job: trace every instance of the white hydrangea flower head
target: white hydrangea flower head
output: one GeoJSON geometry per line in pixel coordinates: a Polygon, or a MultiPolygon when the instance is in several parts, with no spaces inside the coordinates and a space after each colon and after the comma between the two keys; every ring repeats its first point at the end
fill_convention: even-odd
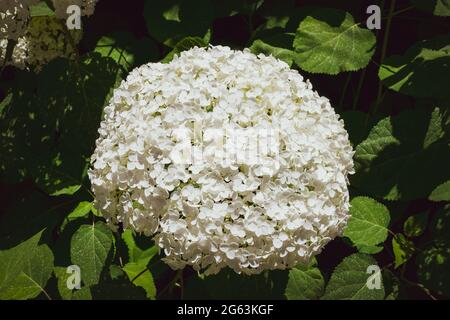
{"type": "MultiPolygon", "coordinates": [[[[67,32],[61,21],[54,16],[40,16],[31,18],[29,22],[26,30],[22,36],[18,39],[11,59],[7,64],[23,69],[28,68],[39,72],[45,64],[58,57],[75,58],[75,51],[71,42],[68,38],[67,32]]],[[[79,30],[71,30],[70,32],[75,45],[81,40],[82,32],[79,30]]],[[[6,50],[7,40],[0,40],[0,56],[3,61],[6,50]]]]}
{"type": "Polygon", "coordinates": [[[320,96],[300,74],[272,56],[254,55],[249,50],[235,51],[223,46],[212,46],[208,48],[194,48],[183,52],[169,63],[149,63],[133,70],[115,91],[104,113],[89,174],[97,207],[112,226],[119,225],[152,236],[155,242],[164,252],[166,261],[174,270],[190,265],[196,270],[212,274],[227,266],[239,273],[254,274],[266,270],[290,268],[301,262],[307,262],[331,240],[342,233],[349,217],[349,200],[347,175],[353,173],[353,151],[342,121],[332,108],[328,99],[320,96]],[[261,139],[250,142],[255,135],[265,132],[274,134],[260,135],[261,139]],[[242,139],[238,134],[246,130],[252,134],[242,139]],[[266,152],[258,152],[261,145],[266,152]]]}
{"type": "Polygon", "coordinates": [[[22,34],[26,27],[29,16],[29,6],[36,4],[40,0],[0,0],[0,40],[7,39],[11,39],[16,40],[22,34]]]}
{"type": "Polygon", "coordinates": [[[72,5],[77,5],[81,10],[82,17],[83,16],[89,16],[93,14],[95,10],[95,7],[98,1],[99,0],[52,0],[55,11],[55,15],[59,18],[62,19],[66,19],[68,16],[67,12],[67,8],[72,5]]]}

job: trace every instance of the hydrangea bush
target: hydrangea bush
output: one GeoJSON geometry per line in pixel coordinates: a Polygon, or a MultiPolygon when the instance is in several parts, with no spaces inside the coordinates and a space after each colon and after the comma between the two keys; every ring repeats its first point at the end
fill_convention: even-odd
{"type": "Polygon", "coordinates": [[[307,6],[289,1],[145,0],[126,1],[53,0],[1,0],[0,5],[0,271],[0,299],[165,299],[169,298],[374,299],[445,299],[450,297],[449,220],[450,141],[449,126],[449,8],[445,1],[405,0],[382,2],[380,30],[370,30],[365,22],[371,16],[363,0],[353,4],[322,1],[320,6],[307,6]],[[82,30],[67,30],[66,21],[70,4],[80,7],[82,30]]]}

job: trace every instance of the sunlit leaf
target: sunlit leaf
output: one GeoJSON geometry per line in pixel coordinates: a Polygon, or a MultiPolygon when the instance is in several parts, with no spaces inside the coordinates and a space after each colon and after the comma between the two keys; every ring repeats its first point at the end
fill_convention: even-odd
{"type": "Polygon", "coordinates": [[[297,30],[293,45],[297,54],[295,61],[298,66],[304,70],[313,73],[337,74],[346,71],[355,71],[365,67],[374,53],[376,40],[374,34],[369,30],[362,28],[360,24],[355,22],[353,17],[349,13],[333,9],[321,9],[306,17],[300,24],[297,30]]]}

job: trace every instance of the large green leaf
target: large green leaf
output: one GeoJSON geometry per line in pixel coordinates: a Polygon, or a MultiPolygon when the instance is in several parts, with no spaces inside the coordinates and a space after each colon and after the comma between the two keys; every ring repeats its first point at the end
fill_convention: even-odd
{"type": "Polygon", "coordinates": [[[352,185],[369,194],[391,200],[407,200],[419,198],[426,198],[436,186],[447,180],[450,175],[450,169],[448,165],[450,157],[450,149],[448,145],[448,138],[443,134],[448,126],[448,116],[441,110],[436,108],[432,111],[421,109],[410,111],[406,111],[395,117],[389,117],[382,120],[371,130],[368,138],[358,145],[354,157],[355,161],[356,175],[351,178],[352,185]]]}
{"type": "Polygon", "coordinates": [[[440,16],[450,16],[450,0],[411,0],[412,3],[417,7],[423,10],[431,12],[435,15],[440,16]]]}
{"type": "Polygon", "coordinates": [[[368,197],[357,197],[351,200],[350,212],[351,216],[344,232],[344,236],[348,237],[359,250],[359,251],[367,253],[367,247],[373,247],[385,241],[388,234],[388,228],[390,217],[388,209],[382,204],[368,197]]]}
{"type": "Polygon", "coordinates": [[[417,97],[422,97],[441,98],[448,99],[450,95],[448,88],[448,83],[450,83],[450,35],[436,37],[428,40],[421,41],[410,48],[402,56],[396,55],[389,57],[383,61],[379,71],[379,77],[385,86],[400,93],[417,97]]]}
{"type": "Polygon", "coordinates": [[[29,260],[33,255],[38,245],[38,243],[42,235],[42,231],[27,240],[18,245],[17,246],[7,250],[0,250],[0,292],[1,292],[10,286],[26,267],[29,260]]]}
{"type": "Polygon", "coordinates": [[[288,300],[306,300],[319,299],[323,295],[324,291],[324,280],[320,270],[318,269],[316,260],[315,259],[308,265],[299,265],[289,271],[289,278],[286,289],[285,294],[288,300]]]}
{"type": "Polygon", "coordinates": [[[158,252],[158,247],[154,245],[146,249],[142,249],[137,245],[132,231],[130,230],[125,230],[122,234],[122,238],[126,244],[128,249],[129,259],[130,262],[144,264],[144,267],[158,252]]]}
{"type": "Polygon", "coordinates": [[[333,9],[320,9],[305,18],[300,24],[297,30],[293,44],[296,54],[296,64],[305,71],[316,73],[336,74],[346,71],[355,71],[365,67],[374,53],[376,40],[375,36],[371,31],[361,28],[359,23],[355,23],[354,19],[349,13],[333,9]]]}
{"type": "Polygon", "coordinates": [[[87,287],[98,283],[101,274],[104,268],[109,253],[110,253],[113,246],[113,236],[111,230],[102,222],[98,222],[91,225],[82,225],[74,234],[71,241],[71,261],[80,267],[82,281],[87,287]]]}
{"type": "Polygon", "coordinates": [[[93,207],[93,203],[91,202],[85,201],[81,201],[76,207],[67,217],[69,219],[73,219],[86,216],[92,209],[93,207]]]}
{"type": "Polygon", "coordinates": [[[139,287],[141,287],[145,290],[147,298],[151,299],[155,299],[156,295],[156,288],[153,280],[153,276],[147,268],[145,263],[137,263],[131,262],[126,264],[123,268],[129,279],[132,283],[139,287]]]}
{"type": "Polygon", "coordinates": [[[213,19],[213,8],[210,0],[205,0],[190,1],[186,0],[153,0],[145,2],[144,14],[149,34],[159,41],[170,47],[174,47],[178,41],[187,36],[192,36],[205,37],[209,32],[213,19]]]}
{"type": "Polygon", "coordinates": [[[43,293],[50,299],[44,288],[52,274],[53,268],[53,253],[47,245],[41,245],[35,248],[24,264],[20,273],[6,288],[0,291],[0,299],[9,300],[22,300],[34,298],[43,293]]]}
{"type": "Polygon", "coordinates": [[[329,283],[327,284],[325,294],[321,299],[328,300],[379,300],[384,299],[385,296],[383,283],[381,280],[379,288],[368,286],[368,282],[375,277],[381,277],[381,273],[368,273],[369,266],[376,266],[377,262],[370,256],[358,253],[345,258],[336,268],[331,276],[329,283]]]}
{"type": "Polygon", "coordinates": [[[343,112],[341,116],[344,122],[346,131],[348,132],[350,140],[353,146],[356,146],[365,139],[366,139],[373,124],[373,121],[368,113],[366,113],[359,111],[355,111],[352,110],[343,112]]]}

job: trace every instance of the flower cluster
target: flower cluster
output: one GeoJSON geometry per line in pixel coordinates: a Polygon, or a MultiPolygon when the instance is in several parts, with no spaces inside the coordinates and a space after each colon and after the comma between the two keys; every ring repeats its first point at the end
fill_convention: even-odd
{"type": "Polygon", "coordinates": [[[22,34],[26,27],[29,16],[29,6],[35,4],[40,0],[2,0],[0,3],[0,40],[5,39],[11,39],[16,40],[22,34]]]}
{"type": "Polygon", "coordinates": [[[112,226],[120,225],[152,237],[165,254],[164,260],[175,270],[190,265],[197,270],[212,274],[227,266],[239,273],[254,274],[266,269],[285,269],[307,261],[319,252],[330,240],[341,234],[349,217],[349,200],[347,175],[353,173],[353,151],[343,124],[326,98],[320,96],[302,76],[283,62],[270,56],[252,54],[248,50],[236,51],[222,45],[208,48],[194,48],[182,53],[167,64],[150,63],[133,70],[115,91],[104,113],[89,174],[96,200],[96,206],[112,226]],[[276,132],[276,139],[264,139],[253,143],[241,143],[231,156],[224,147],[236,131],[250,129],[260,132],[276,132]],[[253,154],[257,148],[256,143],[266,145],[256,161],[249,161],[242,153],[253,154]],[[186,150],[186,145],[190,146],[188,156],[180,158],[181,150],[186,150]],[[207,132],[222,132],[220,139],[207,132]],[[226,157],[235,161],[222,161],[226,157]]]}
{"type": "Polygon", "coordinates": [[[30,17],[30,6],[35,5],[40,0],[1,0],[0,5],[0,62],[6,58],[6,53],[9,39],[16,42],[11,59],[6,63],[22,69],[29,68],[38,71],[47,63],[57,57],[64,57],[69,58],[73,57],[75,53],[73,45],[77,45],[81,38],[81,30],[70,30],[70,35],[73,39],[68,39],[68,32],[65,28],[65,20],[67,17],[67,8],[71,5],[79,5],[82,16],[88,16],[93,14],[97,0],[53,0],[53,4],[55,11],[55,16],[44,16],[30,17]]]}
{"type": "MultiPolygon", "coordinates": [[[[19,38],[13,52],[11,59],[8,63],[22,69],[29,68],[38,71],[46,64],[50,61],[58,57],[74,58],[75,53],[75,49],[73,45],[78,43],[81,39],[81,31],[77,30],[67,31],[59,19],[53,16],[42,16],[31,18],[27,28],[23,35],[19,38]],[[68,31],[73,42],[68,38],[68,31]]],[[[7,42],[5,39],[0,42],[0,53],[6,52],[7,42]]],[[[4,58],[4,54],[0,55],[4,58]]]]}

